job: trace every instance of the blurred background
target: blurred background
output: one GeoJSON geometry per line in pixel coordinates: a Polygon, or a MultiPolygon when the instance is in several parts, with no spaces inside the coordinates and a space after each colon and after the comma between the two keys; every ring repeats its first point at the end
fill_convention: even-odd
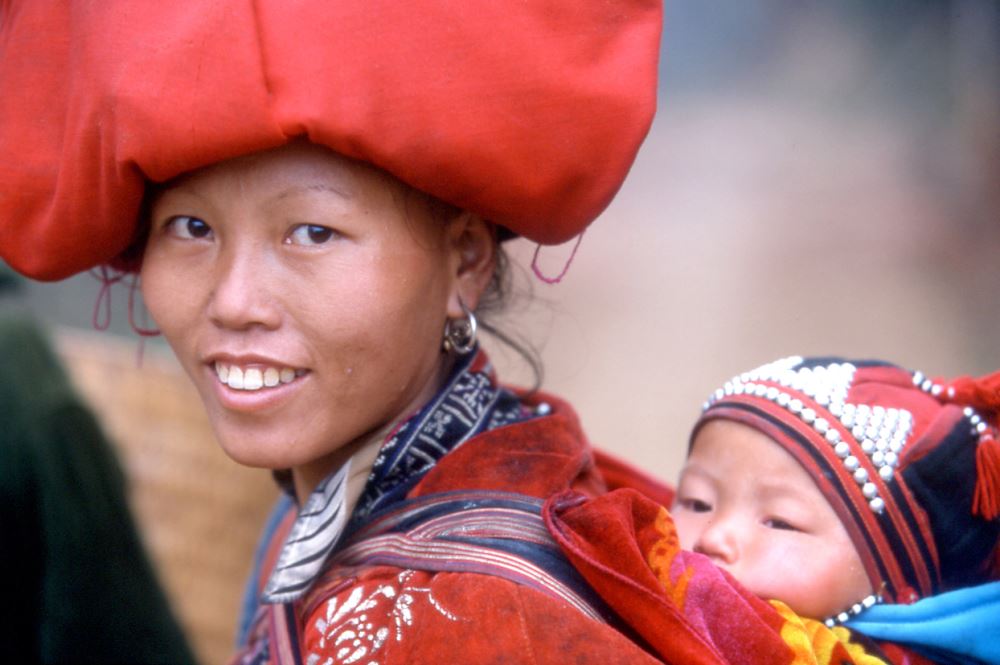
{"type": "MultiPolygon", "coordinates": [[[[654,126],[619,197],[587,232],[562,283],[549,286],[530,274],[534,246],[518,239],[507,246],[516,263],[516,293],[499,326],[537,348],[545,366],[543,389],[567,397],[576,407],[593,443],[672,481],[683,460],[688,433],[704,398],[733,374],[788,354],[824,354],[885,358],[932,375],[984,374],[1000,367],[1000,138],[1000,4],[993,0],[942,0],[805,2],[788,0],[666,0],[659,109],[654,126]]],[[[204,662],[222,662],[231,648],[241,581],[249,569],[249,550],[276,492],[267,472],[237,467],[216,448],[194,393],[160,340],[141,342],[128,325],[129,289],[119,285],[98,307],[99,282],[84,274],[58,284],[25,284],[23,304],[49,328],[76,381],[118,444],[131,481],[133,506],[171,597],[204,662]]],[[[487,340],[504,379],[524,385],[533,382],[530,371],[514,354],[487,340]]],[[[537,262],[543,274],[558,275],[571,255],[571,245],[541,249],[537,262]]]]}

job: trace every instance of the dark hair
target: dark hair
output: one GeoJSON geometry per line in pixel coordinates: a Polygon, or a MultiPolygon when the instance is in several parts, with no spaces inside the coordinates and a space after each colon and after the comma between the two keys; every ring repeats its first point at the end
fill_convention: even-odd
{"type": "MultiPolygon", "coordinates": [[[[532,393],[540,389],[544,376],[544,369],[538,350],[526,340],[519,336],[515,336],[503,330],[494,323],[493,318],[507,309],[514,295],[512,265],[502,243],[498,243],[496,247],[494,271],[490,281],[481,298],[476,311],[481,327],[494,338],[515,352],[530,369],[533,380],[528,392],[532,393]]],[[[520,296],[531,299],[530,291],[520,296]]],[[[531,282],[526,280],[529,290],[531,282]]]]}

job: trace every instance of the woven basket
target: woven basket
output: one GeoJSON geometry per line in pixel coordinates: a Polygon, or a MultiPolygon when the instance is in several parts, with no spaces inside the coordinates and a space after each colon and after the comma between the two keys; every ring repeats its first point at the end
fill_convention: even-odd
{"type": "Polygon", "coordinates": [[[243,587],[250,570],[253,550],[267,514],[278,493],[268,471],[241,467],[229,459],[215,442],[197,393],[171,354],[158,345],[146,344],[140,363],[139,342],[109,335],[63,330],[56,333],[56,345],[75,384],[96,413],[118,450],[130,484],[131,506],[150,555],[168,595],[201,663],[225,663],[232,654],[243,587]]]}

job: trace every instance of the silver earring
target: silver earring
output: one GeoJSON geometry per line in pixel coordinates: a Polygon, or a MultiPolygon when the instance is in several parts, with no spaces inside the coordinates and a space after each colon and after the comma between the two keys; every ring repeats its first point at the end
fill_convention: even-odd
{"type": "Polygon", "coordinates": [[[450,318],[446,320],[444,332],[443,347],[446,352],[453,352],[459,355],[465,355],[469,353],[476,347],[477,319],[460,298],[459,303],[463,311],[464,317],[454,319],[450,318]]]}

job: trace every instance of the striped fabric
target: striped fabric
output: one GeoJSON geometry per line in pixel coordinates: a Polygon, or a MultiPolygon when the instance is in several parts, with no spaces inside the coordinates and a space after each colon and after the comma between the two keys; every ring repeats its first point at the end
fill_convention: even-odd
{"type": "Polygon", "coordinates": [[[331,561],[331,582],[337,575],[336,568],[364,565],[388,565],[400,568],[439,572],[465,572],[496,576],[532,588],[569,604],[594,620],[603,621],[606,614],[603,604],[565,558],[546,528],[541,515],[542,500],[524,495],[490,491],[461,491],[430,495],[394,506],[391,512],[375,518],[368,526],[352,535],[331,561]]]}
{"type": "Polygon", "coordinates": [[[262,601],[266,603],[285,603],[299,598],[310,586],[343,533],[347,518],[344,504],[350,467],[350,458],[338,471],[324,480],[310,496],[295,522],[282,549],[274,569],[262,594],[262,601]]]}

